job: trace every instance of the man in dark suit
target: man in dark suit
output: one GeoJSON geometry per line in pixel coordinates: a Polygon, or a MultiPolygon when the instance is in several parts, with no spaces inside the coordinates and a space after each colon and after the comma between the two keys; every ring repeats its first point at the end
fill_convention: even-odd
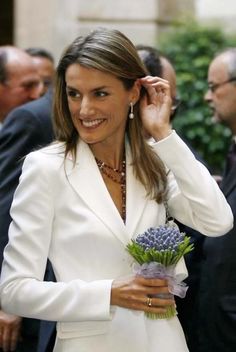
{"type": "MultiPolygon", "coordinates": [[[[33,150],[48,144],[53,140],[53,132],[51,118],[52,94],[51,88],[44,96],[39,99],[21,106],[13,110],[5,119],[0,132],[0,227],[1,231],[0,238],[0,266],[2,263],[4,248],[8,241],[8,230],[11,219],[9,212],[13,197],[14,192],[18,184],[24,157],[33,150]]],[[[0,347],[2,347],[4,352],[9,350],[23,352],[31,352],[36,351],[37,345],[39,322],[31,319],[21,319],[20,317],[10,316],[0,310],[0,347]],[[17,349],[14,348],[17,344],[17,349]]]]}
{"type": "MultiPolygon", "coordinates": [[[[199,341],[196,341],[196,351],[201,352],[236,352],[236,224],[234,221],[234,226],[232,230],[222,237],[216,238],[210,238],[206,237],[204,241],[203,252],[202,272],[201,276],[199,298],[199,306],[200,316],[198,329],[199,333],[199,341]]],[[[223,123],[231,129],[233,137],[232,149],[235,149],[236,123],[236,48],[226,50],[215,57],[209,66],[208,75],[208,90],[204,98],[212,109],[216,121],[223,123]]],[[[236,217],[236,158],[234,154],[234,158],[227,159],[226,164],[225,172],[220,186],[233,211],[234,217],[236,217]]]]}

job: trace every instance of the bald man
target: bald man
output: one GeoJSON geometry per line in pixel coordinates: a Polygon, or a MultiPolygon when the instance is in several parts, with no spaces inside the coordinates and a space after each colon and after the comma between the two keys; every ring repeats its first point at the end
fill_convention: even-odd
{"type": "MultiPolygon", "coordinates": [[[[236,223],[234,220],[234,228],[224,236],[213,239],[204,238],[203,257],[201,281],[199,296],[200,316],[198,321],[199,341],[196,341],[197,346],[195,351],[200,352],[236,352],[236,223]]],[[[205,100],[209,105],[212,110],[215,121],[223,124],[229,127],[232,133],[232,144],[231,148],[232,156],[227,159],[223,176],[220,186],[236,218],[236,121],[236,48],[230,48],[218,54],[210,63],[208,71],[208,89],[205,95],[205,100]]]]}
{"type": "Polygon", "coordinates": [[[0,49],[0,122],[2,123],[10,111],[19,106],[25,103],[36,99],[41,96],[43,87],[35,64],[31,56],[21,49],[13,46],[1,46],[0,49]]]}

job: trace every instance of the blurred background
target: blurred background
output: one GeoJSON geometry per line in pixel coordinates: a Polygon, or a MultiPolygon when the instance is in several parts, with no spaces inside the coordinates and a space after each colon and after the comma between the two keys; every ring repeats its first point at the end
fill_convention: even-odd
{"type": "Polygon", "coordinates": [[[163,51],[170,59],[174,65],[177,74],[178,92],[181,99],[181,103],[178,115],[174,121],[174,128],[188,139],[206,161],[213,173],[221,172],[227,148],[231,137],[230,132],[227,128],[212,121],[211,114],[203,100],[204,95],[207,88],[207,71],[209,63],[216,52],[228,46],[236,46],[236,0],[120,0],[0,0],[0,45],[11,44],[24,48],[37,46],[50,50],[57,62],[63,49],[77,36],[86,34],[93,29],[99,26],[117,28],[123,32],[136,44],[152,45],[163,51]]]}

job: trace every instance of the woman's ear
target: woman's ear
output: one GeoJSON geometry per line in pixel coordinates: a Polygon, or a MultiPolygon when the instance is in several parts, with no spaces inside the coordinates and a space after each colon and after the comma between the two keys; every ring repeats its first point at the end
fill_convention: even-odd
{"type": "Polygon", "coordinates": [[[141,88],[142,86],[139,80],[136,80],[132,88],[131,99],[132,102],[133,100],[134,106],[139,99],[140,97],[141,88]]]}

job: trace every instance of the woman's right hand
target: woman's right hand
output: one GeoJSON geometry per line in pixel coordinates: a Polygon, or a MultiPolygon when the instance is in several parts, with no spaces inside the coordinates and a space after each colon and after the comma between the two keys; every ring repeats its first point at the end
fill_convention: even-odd
{"type": "Polygon", "coordinates": [[[151,313],[165,313],[168,306],[172,306],[175,305],[174,296],[169,293],[168,287],[167,280],[161,279],[148,279],[141,277],[132,277],[130,278],[114,280],[112,285],[111,294],[111,305],[114,305],[133,310],[138,310],[151,313]],[[167,294],[167,298],[154,297],[159,294],[167,294]]]}

